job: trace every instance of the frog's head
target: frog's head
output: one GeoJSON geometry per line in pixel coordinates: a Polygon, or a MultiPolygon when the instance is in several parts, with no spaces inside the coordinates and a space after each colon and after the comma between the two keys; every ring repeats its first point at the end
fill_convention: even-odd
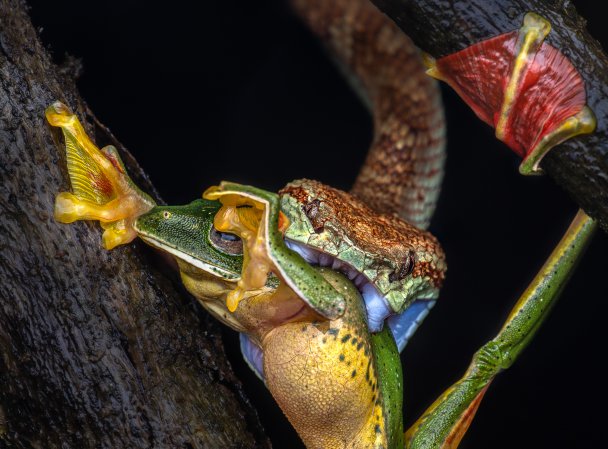
{"type": "Polygon", "coordinates": [[[242,331],[241,325],[225,308],[225,297],[233,289],[240,278],[243,261],[243,247],[241,239],[235,235],[218,231],[213,224],[214,218],[221,206],[218,201],[199,199],[187,205],[175,206],[156,206],[147,213],[138,217],[134,224],[134,228],[140,238],[153,247],[172,255],[178,264],[182,280],[187,289],[212,313],[221,321],[237,330],[242,331]]]}
{"type": "Polygon", "coordinates": [[[243,247],[241,239],[233,234],[217,231],[213,224],[213,220],[221,205],[218,201],[213,201],[198,199],[189,204],[180,206],[157,206],[147,213],[137,218],[134,227],[140,237],[147,243],[172,255],[180,262],[188,264],[197,269],[229,282],[235,282],[239,280],[243,259],[243,247]]]}
{"type": "Polygon", "coordinates": [[[245,304],[237,310],[229,307],[228,297],[243,281],[243,277],[247,272],[245,260],[244,241],[234,233],[218,230],[217,223],[221,213],[222,205],[219,201],[200,199],[189,204],[180,206],[157,206],[145,214],[138,217],[134,224],[134,228],[140,238],[150,245],[174,257],[179,267],[181,278],[188,291],[196,297],[202,305],[218,319],[239,332],[263,331],[290,320],[307,316],[311,313],[298,296],[293,293],[287,285],[280,286],[279,278],[272,273],[264,271],[264,280],[261,284],[248,286],[244,299],[245,304]]]}

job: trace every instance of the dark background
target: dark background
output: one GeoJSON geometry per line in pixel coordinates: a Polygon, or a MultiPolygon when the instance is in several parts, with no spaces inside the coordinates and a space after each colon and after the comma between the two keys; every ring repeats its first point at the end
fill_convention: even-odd
{"type": "MultiPolygon", "coordinates": [[[[225,178],[275,191],[291,179],[309,177],[348,190],[363,159],[372,135],[370,117],[325,56],[316,41],[279,0],[260,2],[241,1],[204,2],[204,8],[193,9],[191,2],[176,0],[157,5],[142,1],[116,1],[94,2],[30,0],[33,20],[58,64],[69,54],[81,59],[84,69],[79,81],[81,92],[99,118],[132,151],[168,203],[185,203],[200,195],[205,188],[225,178]]],[[[410,424],[443,389],[462,375],[474,351],[497,331],[507,312],[559,238],[577,207],[549,178],[525,178],[517,174],[518,158],[494,138],[492,130],[478,120],[450,90],[443,88],[449,138],[447,170],[444,187],[431,228],[447,252],[449,268],[446,284],[437,306],[404,352],[406,424],[410,424]]],[[[606,413],[599,408],[608,401],[603,364],[608,290],[604,277],[608,238],[600,232],[549,320],[520,360],[492,385],[461,448],[604,447],[606,413]]],[[[224,335],[231,362],[244,383],[276,448],[304,447],[262,384],[250,373],[240,358],[236,334],[226,330],[224,335]]],[[[577,1],[578,10],[588,19],[591,33],[606,45],[608,38],[600,3],[577,1]]]]}

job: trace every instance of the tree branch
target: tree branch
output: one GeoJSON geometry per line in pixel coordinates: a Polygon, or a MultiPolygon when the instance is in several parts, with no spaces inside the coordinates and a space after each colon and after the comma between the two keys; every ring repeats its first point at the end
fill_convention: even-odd
{"type": "Polygon", "coordinates": [[[562,186],[587,213],[598,220],[603,230],[608,231],[608,60],[599,43],[590,36],[586,29],[585,20],[579,16],[569,0],[541,1],[537,0],[435,0],[373,0],[376,5],[392,18],[413,40],[420,48],[437,58],[458,51],[479,41],[502,33],[519,29],[525,12],[535,11],[551,22],[552,30],[546,41],[566,55],[578,70],[585,81],[588,104],[596,114],[598,126],[594,134],[577,137],[567,141],[550,151],[540,164],[546,173],[562,186]]]}
{"type": "Polygon", "coordinates": [[[133,178],[145,191],[156,193],[132,157],[95,118],[77,92],[72,79],[52,64],[29,20],[23,0],[0,0],[0,206],[0,447],[28,448],[33,447],[60,448],[226,447],[241,448],[270,447],[256,415],[226,361],[217,324],[179,290],[179,281],[169,278],[153,263],[145,245],[138,244],[108,252],[102,250],[98,226],[82,222],[67,227],[53,220],[54,194],[68,187],[64,156],[56,147],[43,117],[45,107],[55,100],[62,100],[78,113],[99,145],[116,144],[133,178]]]}

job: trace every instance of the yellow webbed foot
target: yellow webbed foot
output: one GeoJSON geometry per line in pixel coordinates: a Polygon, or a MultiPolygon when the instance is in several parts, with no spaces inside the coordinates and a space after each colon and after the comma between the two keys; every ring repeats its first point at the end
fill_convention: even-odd
{"type": "Polygon", "coordinates": [[[100,150],[90,139],[76,116],[62,102],[56,102],[45,110],[47,121],[53,126],[61,128],[65,141],[67,167],[73,192],[62,192],[57,195],[54,214],[56,220],[63,223],[71,223],[78,220],[98,220],[104,230],[103,245],[107,250],[132,241],[137,235],[132,226],[135,219],[152,208],[156,203],[137,187],[128,176],[116,149],[110,145],[100,150]]]}

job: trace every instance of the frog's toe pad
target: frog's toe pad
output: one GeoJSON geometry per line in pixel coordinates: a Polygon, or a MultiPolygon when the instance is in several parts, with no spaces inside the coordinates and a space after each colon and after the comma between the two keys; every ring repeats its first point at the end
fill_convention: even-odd
{"type": "Polygon", "coordinates": [[[102,227],[105,229],[102,238],[102,244],[105,249],[110,250],[120,245],[128,243],[135,239],[138,233],[134,230],[133,226],[128,224],[128,221],[123,219],[106,224],[102,222],[102,227]]]}
{"type": "Polygon", "coordinates": [[[80,219],[85,215],[86,206],[82,203],[84,202],[78,198],[74,194],[67,192],[62,192],[57,195],[55,202],[54,213],[55,220],[62,223],[71,223],[80,219]]]}

